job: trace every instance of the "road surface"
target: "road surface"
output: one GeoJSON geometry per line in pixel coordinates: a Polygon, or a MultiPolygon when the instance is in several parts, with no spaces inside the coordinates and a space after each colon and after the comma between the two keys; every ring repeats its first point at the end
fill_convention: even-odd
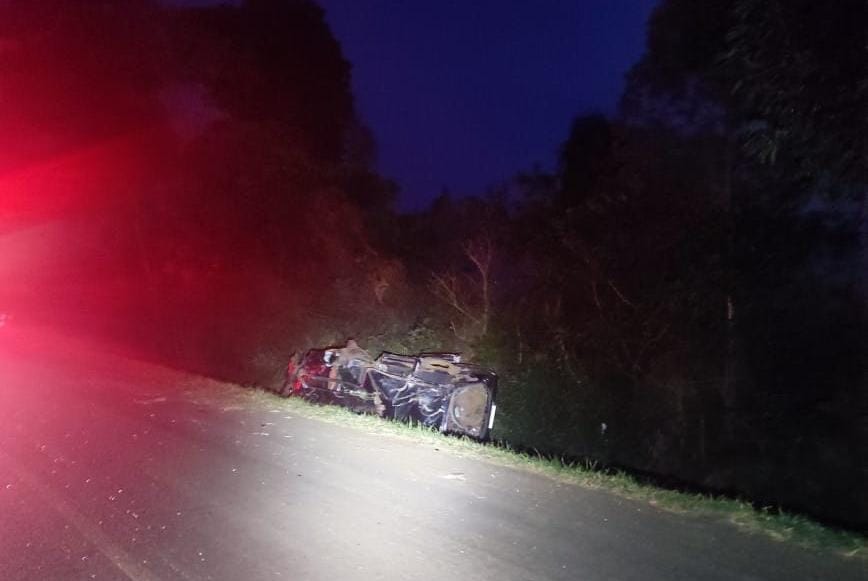
{"type": "Polygon", "coordinates": [[[0,580],[176,579],[409,580],[569,580],[868,579],[865,561],[810,551],[742,532],[724,523],[664,512],[648,505],[550,480],[543,476],[459,457],[434,446],[305,418],[270,405],[240,406],[230,387],[151,364],[133,361],[55,336],[6,327],[0,337],[0,580]]]}

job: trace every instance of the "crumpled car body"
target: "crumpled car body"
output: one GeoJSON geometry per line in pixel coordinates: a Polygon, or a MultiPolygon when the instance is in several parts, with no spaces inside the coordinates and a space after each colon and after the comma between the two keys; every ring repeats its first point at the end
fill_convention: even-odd
{"type": "Polygon", "coordinates": [[[283,395],[298,396],[313,402],[340,405],[361,413],[370,413],[403,421],[414,421],[444,432],[464,435],[481,440],[487,439],[493,426],[496,409],[497,376],[494,371],[480,366],[461,362],[460,353],[425,353],[409,356],[385,352],[375,359],[351,341],[344,347],[311,349],[289,363],[283,395]]]}

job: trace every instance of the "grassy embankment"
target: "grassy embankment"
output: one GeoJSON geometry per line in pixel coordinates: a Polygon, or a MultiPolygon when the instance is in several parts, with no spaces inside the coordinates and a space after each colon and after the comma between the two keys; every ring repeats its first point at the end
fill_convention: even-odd
{"type": "Polygon", "coordinates": [[[868,559],[868,539],[860,534],[828,527],[805,517],[770,508],[759,510],[747,501],[705,494],[690,493],[666,489],[640,482],[626,472],[601,469],[593,465],[567,462],[560,459],[538,456],[514,450],[507,445],[495,443],[483,444],[470,439],[447,436],[422,426],[389,421],[373,416],[359,415],[339,407],[314,405],[296,398],[283,398],[264,390],[235,388],[232,393],[242,404],[292,412],[301,416],[358,428],[371,433],[423,442],[465,457],[470,457],[508,467],[526,470],[579,486],[605,490],[624,498],[646,503],[662,510],[721,520],[752,534],[760,534],[781,542],[788,542],[812,549],[832,551],[847,558],[868,559]]]}

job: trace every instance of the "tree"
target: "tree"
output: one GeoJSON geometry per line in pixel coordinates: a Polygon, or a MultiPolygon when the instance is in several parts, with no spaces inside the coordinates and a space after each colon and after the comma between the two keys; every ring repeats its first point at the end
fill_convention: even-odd
{"type": "MultiPolygon", "coordinates": [[[[868,24],[868,4],[860,0],[819,3],[806,0],[738,0],[733,2],[734,23],[727,35],[727,47],[724,60],[733,72],[732,92],[755,117],[747,130],[752,151],[766,161],[774,161],[782,148],[802,162],[802,174],[817,181],[818,175],[830,176],[834,181],[860,182],[862,195],[868,175],[868,83],[868,46],[865,41],[868,24]]],[[[847,188],[833,188],[832,195],[847,195],[847,188]]]]}
{"type": "Polygon", "coordinates": [[[310,0],[246,0],[238,6],[224,5],[193,8],[181,13],[175,33],[178,54],[183,55],[188,80],[205,85],[220,109],[238,121],[266,124],[281,131],[283,138],[296,147],[302,147],[317,160],[337,164],[342,160],[347,132],[353,127],[355,114],[350,85],[350,67],[326,23],[322,9],[310,0]]]}
{"type": "MultiPolygon", "coordinates": [[[[866,9],[863,1],[824,3],[798,1],[725,0],[705,3],[667,0],[656,10],[651,22],[646,53],[631,73],[621,109],[630,124],[651,128],[669,127],[683,136],[702,135],[718,140],[717,155],[709,158],[721,170],[711,184],[725,195],[717,228],[722,235],[709,263],[720,265],[725,302],[720,302],[718,321],[725,316],[721,384],[731,435],[738,421],[753,426],[752,439],[768,448],[774,460],[755,460],[756,466],[780,476],[799,470],[795,460],[814,467],[806,476],[820,490],[831,491],[835,484],[811,475],[828,473],[828,455],[817,453],[811,442],[836,440],[845,449],[855,422],[848,410],[854,400],[853,386],[865,381],[857,363],[864,354],[852,346],[864,337],[864,298],[857,296],[859,204],[865,213],[866,153],[866,9]],[[777,448],[776,441],[797,441],[810,454],[777,448]]],[[[788,497],[788,491],[751,483],[769,497],[788,497]]],[[[718,375],[713,364],[704,371],[710,385],[718,375]]],[[[853,471],[854,457],[834,459],[853,471]]],[[[839,515],[845,514],[827,498],[823,502],[839,515]]],[[[712,273],[696,261],[696,269],[712,273]]],[[[751,476],[736,478],[747,484],[751,476]]]]}
{"type": "Polygon", "coordinates": [[[447,305],[460,318],[458,323],[451,317],[449,326],[457,338],[470,345],[486,337],[492,316],[492,269],[495,251],[493,242],[489,233],[481,233],[466,241],[462,246],[464,257],[473,267],[472,274],[459,275],[453,270],[442,272],[432,272],[430,286],[431,292],[447,305]]]}
{"type": "MultiPolygon", "coordinates": [[[[646,52],[628,75],[628,83],[621,102],[621,112],[628,121],[666,125],[696,131],[713,130],[738,137],[748,153],[764,161],[775,160],[783,147],[801,176],[818,186],[823,180],[863,182],[868,171],[868,146],[864,137],[868,116],[868,74],[864,65],[868,51],[863,40],[868,26],[868,6],[859,0],[825,3],[772,0],[716,0],[705,2],[666,0],[655,10],[650,21],[646,52]]],[[[852,191],[841,187],[827,193],[834,196],[852,195],[852,191]]]]}
{"type": "Polygon", "coordinates": [[[678,128],[687,131],[725,131],[731,98],[729,72],[721,63],[720,58],[726,47],[726,35],[733,21],[732,0],[707,0],[700,2],[689,0],[664,0],[653,12],[649,21],[645,54],[628,72],[626,86],[620,102],[620,115],[630,122],[678,128]]]}

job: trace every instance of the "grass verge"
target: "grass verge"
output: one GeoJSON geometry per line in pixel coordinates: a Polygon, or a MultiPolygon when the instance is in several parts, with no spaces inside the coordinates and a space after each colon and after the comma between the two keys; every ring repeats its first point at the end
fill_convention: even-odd
{"type": "Polygon", "coordinates": [[[809,549],[831,551],[847,558],[868,560],[868,539],[862,535],[829,527],[802,516],[772,509],[758,510],[748,502],[714,495],[690,493],[661,488],[640,482],[625,472],[602,470],[591,464],[568,463],[559,459],[533,455],[511,449],[508,445],[493,443],[480,443],[470,439],[444,435],[425,426],[390,421],[374,416],[360,415],[339,407],[315,405],[297,398],[283,398],[265,390],[230,387],[230,407],[258,407],[266,411],[276,409],[331,423],[355,427],[371,433],[407,439],[431,445],[458,455],[486,461],[505,467],[523,469],[578,486],[608,491],[623,498],[646,503],[662,510],[714,519],[730,523],[751,534],[760,534],[778,541],[792,543],[809,549]]]}

